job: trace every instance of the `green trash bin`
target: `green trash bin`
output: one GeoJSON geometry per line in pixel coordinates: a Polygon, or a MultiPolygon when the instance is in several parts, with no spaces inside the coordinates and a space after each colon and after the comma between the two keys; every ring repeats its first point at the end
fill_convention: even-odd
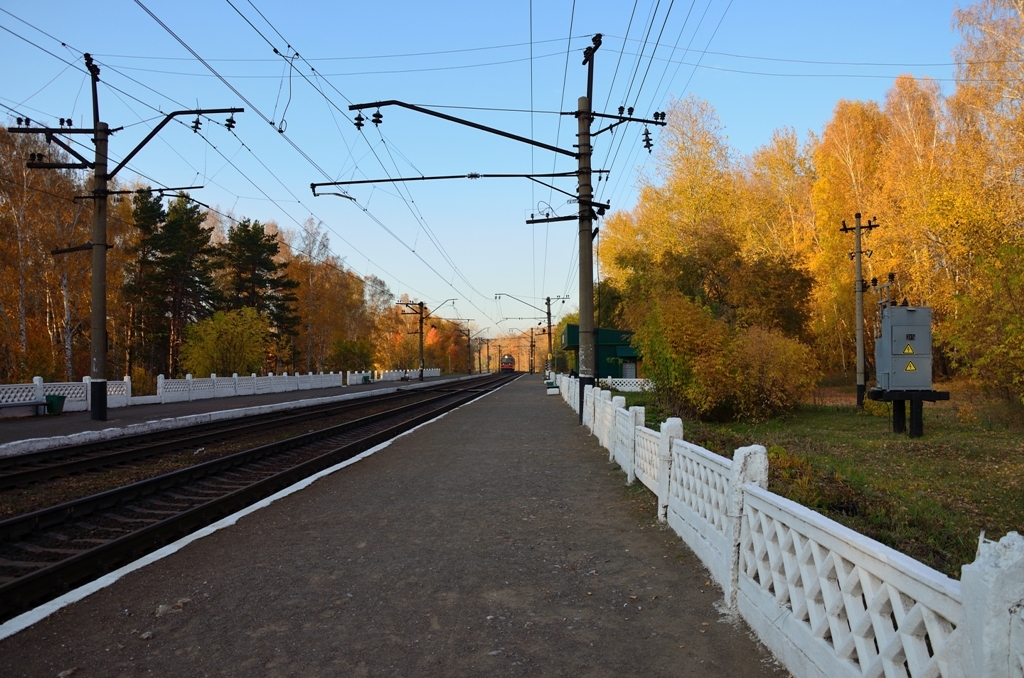
{"type": "Polygon", "coordinates": [[[47,405],[47,413],[53,415],[58,415],[62,413],[64,404],[67,396],[61,395],[46,395],[45,398],[47,405]]]}
{"type": "Polygon", "coordinates": [[[363,384],[367,384],[371,383],[371,381],[370,376],[366,375],[365,374],[362,378],[362,382],[363,384]]]}

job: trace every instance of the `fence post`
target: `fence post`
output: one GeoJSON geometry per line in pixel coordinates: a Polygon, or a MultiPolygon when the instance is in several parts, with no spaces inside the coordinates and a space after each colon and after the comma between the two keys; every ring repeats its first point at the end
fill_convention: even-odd
{"type": "Polygon", "coordinates": [[[669,499],[672,459],[671,451],[674,440],[683,438],[683,426],[681,418],[673,417],[661,423],[660,428],[658,459],[658,505],[657,514],[659,522],[667,522],[667,510],[669,499]]]}
{"type": "Polygon", "coordinates": [[[593,433],[595,408],[594,405],[594,397],[595,389],[593,385],[585,385],[583,402],[580,406],[583,408],[582,421],[583,425],[588,427],[593,433]]]}
{"type": "Polygon", "coordinates": [[[233,386],[233,392],[235,396],[238,396],[238,376],[237,372],[232,374],[233,386]]]}
{"type": "Polygon", "coordinates": [[[193,378],[191,374],[186,374],[186,382],[188,397],[188,401],[191,402],[192,400],[192,378],[193,378]]]}
{"type": "Polygon", "coordinates": [[[1024,663],[1024,658],[1013,655],[1024,652],[1021,645],[1014,646],[1014,639],[1019,644],[1023,639],[1014,637],[1013,616],[1020,616],[1024,605],[1024,537],[1016,532],[1010,532],[997,542],[986,540],[982,532],[975,561],[961,567],[961,589],[964,613],[964,627],[966,638],[963,666],[965,674],[977,678],[991,678],[1018,675],[1016,663],[1024,663]]]}
{"type": "Polygon", "coordinates": [[[43,378],[39,376],[33,377],[34,391],[34,400],[38,401],[43,400],[45,396],[44,391],[43,383],[43,378]]]}
{"type": "Polygon", "coordinates": [[[758,444],[739,448],[734,452],[727,501],[727,533],[731,540],[730,566],[730,578],[724,592],[726,605],[731,609],[736,609],[739,575],[740,537],[744,500],[743,485],[750,483],[767,490],[768,478],[768,460],[766,448],[758,444]]]}
{"type": "Polygon", "coordinates": [[[161,403],[164,403],[164,374],[159,374],[157,378],[157,395],[159,398],[161,403]]]}
{"type": "Polygon", "coordinates": [[[87,409],[91,411],[91,376],[83,376],[83,383],[85,384],[86,396],[86,405],[87,409]]]}
{"type": "MultiPolygon", "coordinates": [[[[627,484],[631,484],[636,480],[635,467],[636,453],[637,427],[645,425],[645,408],[641,406],[633,406],[628,409],[630,416],[630,433],[628,441],[629,448],[627,457],[629,460],[629,469],[627,475],[627,484]]],[[[620,396],[624,403],[626,398],[620,396]]]]}
{"type": "Polygon", "coordinates": [[[217,394],[217,376],[215,373],[211,373],[212,391],[212,397],[214,398],[218,397],[217,394]]]}
{"type": "Polygon", "coordinates": [[[132,391],[132,385],[130,376],[126,375],[124,378],[125,383],[126,397],[126,402],[125,406],[127,407],[131,405],[132,391]]]}
{"type": "MultiPolygon", "coordinates": [[[[608,422],[604,429],[604,443],[609,450],[610,454],[610,461],[614,460],[614,456],[618,442],[618,421],[617,412],[619,408],[625,408],[625,398],[621,396],[610,397],[610,391],[605,391],[608,395],[607,401],[611,404],[604,406],[608,412],[607,416],[608,422]]],[[[627,475],[627,484],[631,484],[630,476],[632,472],[632,468],[623,468],[627,475]]]]}

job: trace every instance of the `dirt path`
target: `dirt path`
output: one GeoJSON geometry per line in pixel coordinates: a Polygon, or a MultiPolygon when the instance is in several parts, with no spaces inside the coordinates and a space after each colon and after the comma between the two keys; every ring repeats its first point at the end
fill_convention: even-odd
{"type": "Polygon", "coordinates": [[[392,446],[242,520],[0,642],[0,676],[97,676],[493,676],[787,676],[741,624],[724,619],[714,605],[722,596],[697,560],[670,531],[655,524],[651,497],[644,490],[623,488],[623,478],[561,400],[544,396],[538,377],[523,379],[395,442],[392,446]]]}

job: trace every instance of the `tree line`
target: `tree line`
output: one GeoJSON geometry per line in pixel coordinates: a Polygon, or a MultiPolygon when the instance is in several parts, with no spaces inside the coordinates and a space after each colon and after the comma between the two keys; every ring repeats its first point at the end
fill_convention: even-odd
{"type": "MultiPolygon", "coordinates": [[[[142,185],[115,185],[108,216],[108,379],[129,375],[138,394],[153,390],[157,375],[303,372],[418,368],[418,338],[409,334],[417,327],[396,303],[396,297],[379,277],[358,275],[333,253],[323,225],[310,219],[294,232],[251,218],[237,219],[203,207],[185,192],[168,198],[142,185]]],[[[91,259],[87,250],[52,254],[90,241],[92,205],[87,175],[72,170],[31,170],[24,167],[31,154],[45,152],[58,161],[58,154],[31,135],[12,135],[0,126],[0,228],[7,237],[0,239],[0,383],[16,383],[40,376],[49,381],[78,380],[89,373],[91,259]]],[[[466,362],[465,340],[453,324],[434,319],[425,336],[426,366],[461,371],[466,362]]]]}
{"type": "MultiPolygon", "coordinates": [[[[767,143],[745,156],[732,149],[712,105],[693,96],[671,104],[655,173],[645,179],[636,208],[611,215],[602,229],[599,258],[604,276],[596,296],[602,324],[634,329],[648,371],[674,406],[709,418],[763,417],[791,406],[824,374],[852,372],[855,351],[853,237],[839,231],[844,221],[851,226],[856,212],[881,224],[864,237],[866,281],[895,273],[898,299],[933,307],[935,378],[961,376],[1010,399],[1024,398],[1024,117],[1024,5],[1017,0],[984,0],[955,12],[952,22],[963,38],[956,50],[956,88],[946,96],[936,81],[905,75],[897,78],[882,102],[840,100],[820,134],[809,133],[802,141],[793,129],[778,129],[767,143]]],[[[865,294],[869,361],[873,350],[870,327],[877,318],[870,291],[865,294]]]]}

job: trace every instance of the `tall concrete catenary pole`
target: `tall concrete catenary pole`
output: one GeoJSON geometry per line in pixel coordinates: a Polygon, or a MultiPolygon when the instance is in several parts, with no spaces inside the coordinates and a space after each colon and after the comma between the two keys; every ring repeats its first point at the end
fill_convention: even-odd
{"type": "Polygon", "coordinates": [[[419,380],[421,383],[424,379],[424,302],[420,301],[418,304],[419,341],[419,380]]]}
{"type": "MultiPolygon", "coordinates": [[[[582,403],[585,386],[595,384],[594,310],[593,295],[592,204],[593,194],[591,179],[591,114],[590,100],[585,96],[578,99],[578,169],[579,189],[578,193],[579,219],[579,365],[580,404],[582,403]]],[[[580,412],[580,422],[582,423],[582,406],[580,412]]]]}
{"type": "Polygon", "coordinates": [[[552,327],[551,304],[551,298],[549,295],[546,299],[547,331],[547,341],[548,347],[547,354],[547,358],[545,363],[546,367],[545,377],[547,377],[547,371],[554,371],[553,356],[552,327]]]}
{"type": "Polygon", "coordinates": [[[107,361],[107,298],[106,294],[107,177],[108,146],[109,128],[107,124],[96,119],[95,124],[95,139],[94,206],[91,240],[92,245],[91,260],[91,340],[90,383],[91,419],[104,422],[107,418],[107,390],[106,383],[107,361]]]}

